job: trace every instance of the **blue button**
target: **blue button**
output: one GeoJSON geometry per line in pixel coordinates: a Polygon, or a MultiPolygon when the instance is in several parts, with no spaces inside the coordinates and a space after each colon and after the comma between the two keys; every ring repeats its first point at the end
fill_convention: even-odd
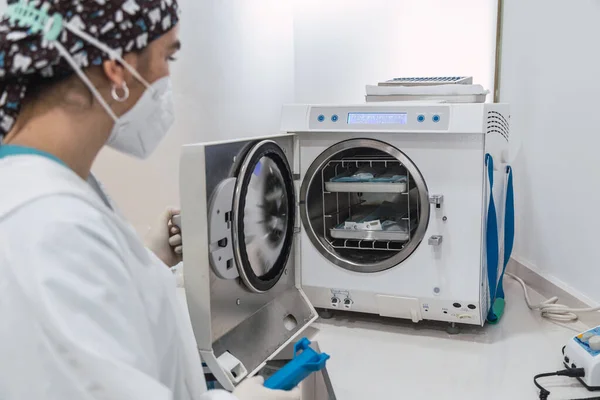
{"type": "Polygon", "coordinates": [[[318,119],[319,122],[323,122],[325,120],[325,116],[323,115],[319,115],[317,119],[318,119]]]}
{"type": "Polygon", "coordinates": [[[425,116],[423,115],[419,115],[417,119],[418,119],[418,122],[424,122],[425,118],[425,116]]]}
{"type": "Polygon", "coordinates": [[[339,118],[338,117],[337,115],[333,115],[331,118],[331,119],[333,122],[337,122],[339,118]]]}
{"type": "Polygon", "coordinates": [[[432,119],[434,120],[432,121],[436,123],[440,121],[440,116],[438,115],[434,115],[432,119]]]}

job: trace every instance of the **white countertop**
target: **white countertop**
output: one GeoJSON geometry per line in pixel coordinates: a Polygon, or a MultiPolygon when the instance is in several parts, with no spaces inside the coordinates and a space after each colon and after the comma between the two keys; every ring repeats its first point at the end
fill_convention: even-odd
{"type": "MultiPolygon", "coordinates": [[[[431,400],[436,399],[486,400],[501,399],[517,400],[539,398],[532,380],[535,374],[562,369],[562,346],[578,332],[585,330],[586,326],[580,323],[569,325],[571,329],[556,325],[527,309],[520,286],[508,277],[506,283],[507,301],[506,312],[499,325],[482,328],[467,328],[457,335],[448,335],[445,330],[446,324],[416,324],[372,318],[340,317],[314,324],[319,331],[313,340],[318,341],[321,350],[331,355],[328,365],[328,371],[338,400],[391,399],[431,400]]],[[[576,380],[567,378],[546,378],[541,382],[551,393],[549,400],[569,399],[595,396],[582,388],[576,380]]],[[[542,297],[531,291],[532,301],[537,301],[542,297]]]]}
{"type": "MultiPolygon", "coordinates": [[[[562,369],[562,347],[573,335],[586,329],[585,325],[577,323],[563,327],[543,319],[538,314],[527,309],[520,286],[507,277],[506,284],[507,301],[505,314],[499,325],[482,328],[465,327],[459,335],[449,335],[445,330],[446,324],[428,323],[413,324],[409,322],[371,317],[347,313],[330,320],[321,320],[313,326],[317,331],[311,340],[318,341],[321,350],[331,355],[327,368],[338,400],[391,399],[431,400],[436,399],[486,400],[503,399],[518,400],[539,398],[532,380],[535,374],[562,369]]],[[[575,379],[555,377],[541,380],[545,387],[551,391],[550,400],[558,400],[589,397],[595,395],[583,389],[575,379]]],[[[538,301],[542,297],[531,291],[532,301],[538,301]]]]}

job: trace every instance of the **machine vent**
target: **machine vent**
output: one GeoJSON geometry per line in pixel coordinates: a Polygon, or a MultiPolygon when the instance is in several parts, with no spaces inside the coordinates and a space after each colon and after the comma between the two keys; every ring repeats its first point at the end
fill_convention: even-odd
{"type": "Polygon", "coordinates": [[[510,127],[509,122],[504,115],[499,112],[495,111],[489,111],[487,119],[487,134],[492,134],[496,133],[501,135],[508,143],[510,134],[510,127]]]}

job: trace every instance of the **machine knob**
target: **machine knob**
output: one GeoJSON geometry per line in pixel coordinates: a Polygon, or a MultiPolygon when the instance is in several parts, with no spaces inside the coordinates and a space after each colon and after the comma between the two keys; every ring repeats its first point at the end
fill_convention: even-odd
{"type": "Polygon", "coordinates": [[[600,351],[600,336],[594,336],[590,338],[588,343],[589,343],[590,348],[595,351],[600,351]]]}

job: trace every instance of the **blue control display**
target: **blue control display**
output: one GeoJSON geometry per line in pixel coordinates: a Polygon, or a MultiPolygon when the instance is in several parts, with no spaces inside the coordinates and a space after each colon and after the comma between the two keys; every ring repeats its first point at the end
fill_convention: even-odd
{"type": "Polygon", "coordinates": [[[418,122],[424,122],[425,120],[425,116],[423,115],[419,115],[417,118],[418,122]]]}
{"type": "Polygon", "coordinates": [[[337,122],[339,118],[338,115],[333,115],[331,118],[332,122],[337,122]]]}
{"type": "Polygon", "coordinates": [[[325,116],[323,115],[319,115],[317,119],[318,119],[319,122],[323,122],[325,120],[325,116]]]}
{"type": "Polygon", "coordinates": [[[438,115],[434,115],[432,119],[434,123],[435,122],[436,123],[440,121],[440,116],[438,115]]]}
{"type": "Polygon", "coordinates": [[[364,125],[377,124],[391,124],[404,125],[408,123],[408,118],[407,113],[348,113],[348,124],[360,124],[364,125]]]}

